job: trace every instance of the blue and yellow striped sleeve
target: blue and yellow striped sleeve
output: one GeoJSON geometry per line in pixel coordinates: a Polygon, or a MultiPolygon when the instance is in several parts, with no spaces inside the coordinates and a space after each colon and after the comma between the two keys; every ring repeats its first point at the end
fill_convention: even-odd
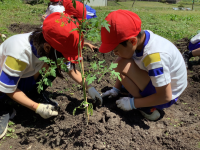
{"type": "Polygon", "coordinates": [[[148,55],[143,59],[144,68],[145,67],[146,68],[153,84],[155,87],[159,87],[167,84],[170,82],[171,82],[169,77],[170,75],[168,64],[169,63],[165,61],[168,59],[163,59],[163,55],[162,55],[159,53],[153,53],[148,55]]]}
{"type": "Polygon", "coordinates": [[[5,60],[5,62],[3,66],[1,71],[0,78],[1,85],[4,85],[9,87],[10,86],[15,87],[17,84],[19,80],[22,75],[24,70],[26,69],[27,65],[26,63],[15,58],[10,56],[7,56],[5,60]]]}

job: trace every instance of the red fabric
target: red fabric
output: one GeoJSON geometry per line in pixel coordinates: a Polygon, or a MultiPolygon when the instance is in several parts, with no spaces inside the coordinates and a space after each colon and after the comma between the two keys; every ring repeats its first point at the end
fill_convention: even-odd
{"type": "MultiPolygon", "coordinates": [[[[75,31],[71,32],[71,30],[77,28],[75,24],[71,21],[72,22],[68,23],[69,18],[65,18],[70,16],[68,14],[64,14],[57,12],[51,14],[44,20],[43,25],[43,32],[42,32],[45,39],[53,48],[62,53],[65,58],[69,61],[73,62],[74,63],[79,63],[75,61],[72,60],[78,60],[78,48],[79,36],[78,31],[75,31]]],[[[82,48],[83,46],[83,41],[82,43],[82,48]]]]}
{"type": "Polygon", "coordinates": [[[65,13],[70,14],[68,15],[73,15],[75,17],[79,20],[82,20],[83,12],[83,7],[85,8],[84,11],[84,19],[86,19],[86,9],[83,4],[84,3],[82,3],[78,1],[76,1],[76,8],[73,7],[73,5],[72,0],[63,0],[63,5],[65,8],[65,13]]]}
{"type": "Polygon", "coordinates": [[[130,11],[126,10],[119,10],[109,13],[108,16],[104,19],[107,20],[110,25],[110,31],[109,33],[105,27],[102,27],[101,30],[101,39],[102,43],[99,49],[100,52],[102,53],[106,53],[111,51],[117,47],[119,43],[120,43],[129,39],[132,37],[136,37],[139,33],[141,30],[141,21],[138,15],[130,11]]]}
{"type": "Polygon", "coordinates": [[[52,2],[59,2],[59,0],[49,0],[52,2]]]}

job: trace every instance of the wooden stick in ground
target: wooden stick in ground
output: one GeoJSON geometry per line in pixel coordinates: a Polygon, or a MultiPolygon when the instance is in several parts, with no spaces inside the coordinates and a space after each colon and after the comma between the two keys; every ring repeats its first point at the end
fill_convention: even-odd
{"type": "MultiPolygon", "coordinates": [[[[80,44],[80,54],[82,59],[81,63],[83,76],[84,76],[84,67],[82,53],[82,49],[80,44]]],[[[87,108],[87,118],[88,116],[87,125],[88,125],[89,120],[88,107],[87,108]]],[[[84,82],[85,86],[84,87],[86,92],[86,81],[84,77],[84,82]]],[[[87,95],[86,97],[86,103],[87,101],[87,95]]]]}

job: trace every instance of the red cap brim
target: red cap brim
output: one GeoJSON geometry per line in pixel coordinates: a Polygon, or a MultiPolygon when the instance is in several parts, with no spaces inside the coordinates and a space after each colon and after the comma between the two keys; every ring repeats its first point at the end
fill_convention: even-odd
{"type": "Polygon", "coordinates": [[[99,49],[99,52],[103,53],[107,53],[110,52],[115,49],[118,45],[118,43],[116,44],[108,44],[102,43],[99,49]]]}

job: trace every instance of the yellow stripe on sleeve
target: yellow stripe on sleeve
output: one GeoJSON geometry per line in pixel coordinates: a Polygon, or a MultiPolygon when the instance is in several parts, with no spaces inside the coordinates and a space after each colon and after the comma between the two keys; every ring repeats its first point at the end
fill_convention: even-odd
{"type": "Polygon", "coordinates": [[[155,53],[148,55],[144,58],[143,62],[145,67],[147,67],[149,64],[161,61],[160,54],[158,53],[155,53]]]}
{"type": "Polygon", "coordinates": [[[5,64],[10,68],[17,71],[21,71],[25,70],[25,69],[27,65],[26,63],[17,59],[10,56],[7,56],[5,64]]]}

